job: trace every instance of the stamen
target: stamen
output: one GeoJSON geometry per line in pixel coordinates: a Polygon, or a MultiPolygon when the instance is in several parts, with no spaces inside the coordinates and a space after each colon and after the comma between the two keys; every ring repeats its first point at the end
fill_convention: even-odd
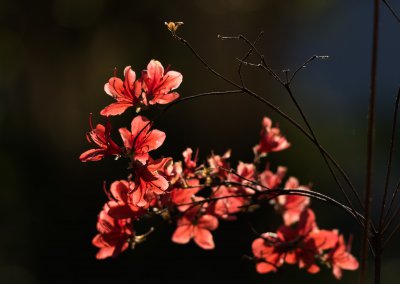
{"type": "Polygon", "coordinates": [[[168,64],[164,71],[164,75],[170,70],[171,64],[168,64]]]}
{"type": "Polygon", "coordinates": [[[92,113],[90,113],[89,118],[89,123],[91,131],[93,131],[94,127],[93,129],[92,118],[92,113]]]}
{"type": "Polygon", "coordinates": [[[112,197],[110,193],[107,189],[106,185],[106,181],[103,181],[103,190],[109,200],[114,201],[112,200],[116,201],[116,199],[112,197]]]}

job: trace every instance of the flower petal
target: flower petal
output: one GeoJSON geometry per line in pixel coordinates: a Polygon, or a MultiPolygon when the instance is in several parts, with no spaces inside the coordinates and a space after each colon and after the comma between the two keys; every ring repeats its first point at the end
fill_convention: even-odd
{"type": "Polygon", "coordinates": [[[133,138],[130,131],[128,129],[124,128],[120,128],[119,131],[120,134],[123,141],[124,145],[127,150],[132,150],[133,138]]]}
{"type": "Polygon", "coordinates": [[[201,216],[198,220],[198,225],[201,229],[202,228],[209,230],[215,230],[218,226],[218,219],[214,216],[208,214],[201,216]]]}
{"type": "Polygon", "coordinates": [[[109,105],[103,109],[101,110],[100,114],[104,116],[113,116],[122,114],[126,109],[132,106],[132,103],[125,103],[117,102],[109,105]]]}
{"type": "Polygon", "coordinates": [[[176,71],[168,71],[164,76],[162,85],[163,89],[166,89],[166,92],[170,92],[170,91],[175,89],[179,87],[182,82],[183,78],[182,74],[176,71]]]}
{"type": "Polygon", "coordinates": [[[211,233],[209,230],[201,228],[196,226],[195,228],[194,226],[194,231],[193,236],[194,234],[194,240],[196,244],[202,248],[207,250],[214,249],[215,247],[212,234],[211,233]]]}
{"type": "Polygon", "coordinates": [[[103,159],[105,151],[104,149],[90,149],[81,154],[79,158],[82,162],[93,161],[98,161],[102,159],[103,159]]]}
{"type": "Polygon", "coordinates": [[[179,94],[176,92],[171,92],[173,93],[168,93],[162,94],[158,96],[157,96],[152,100],[148,102],[151,104],[157,104],[155,103],[162,104],[167,104],[179,98],[179,94]]]}
{"type": "Polygon", "coordinates": [[[185,244],[189,242],[192,236],[192,225],[183,225],[177,227],[172,237],[172,241],[179,244],[185,244]]]}
{"type": "Polygon", "coordinates": [[[110,78],[108,83],[105,84],[104,89],[105,92],[112,97],[116,99],[121,98],[123,97],[124,89],[123,83],[122,80],[116,77],[111,77],[113,78],[110,78]]]}

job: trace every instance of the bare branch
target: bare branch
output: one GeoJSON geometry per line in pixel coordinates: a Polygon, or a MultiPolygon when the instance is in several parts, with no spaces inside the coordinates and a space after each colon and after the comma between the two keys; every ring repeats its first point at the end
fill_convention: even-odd
{"type": "MultiPolygon", "coordinates": [[[[389,184],[391,174],[393,157],[394,143],[396,132],[398,111],[400,99],[400,90],[399,88],[396,98],[395,108],[392,123],[392,129],[390,141],[389,151],[389,155],[387,167],[386,180],[385,178],[384,193],[381,208],[380,216],[379,221],[379,231],[381,231],[383,225],[387,215],[389,214],[389,210],[384,218],[384,213],[386,205],[386,202],[389,184]]],[[[394,203],[392,199],[390,204],[394,203]]]]}

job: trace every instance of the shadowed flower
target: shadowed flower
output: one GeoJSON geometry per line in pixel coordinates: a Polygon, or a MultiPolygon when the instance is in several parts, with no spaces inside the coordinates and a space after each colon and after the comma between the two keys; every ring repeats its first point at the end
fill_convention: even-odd
{"type": "Polygon", "coordinates": [[[211,169],[211,173],[217,175],[222,179],[226,179],[228,175],[228,171],[230,167],[229,159],[231,155],[231,150],[229,149],[222,155],[224,156],[216,155],[213,152],[211,155],[207,160],[208,164],[211,169]]]}
{"type": "Polygon", "coordinates": [[[195,195],[200,189],[201,191],[201,187],[196,187],[200,184],[198,179],[191,179],[186,181],[186,186],[188,187],[179,188],[175,188],[171,190],[170,194],[172,203],[176,205],[179,211],[183,212],[187,210],[191,207],[190,203],[194,201],[195,197],[195,195]]]}
{"type": "Polygon", "coordinates": [[[222,185],[223,186],[213,187],[213,198],[220,198],[214,202],[212,206],[215,214],[223,219],[230,220],[235,220],[237,217],[232,215],[239,212],[243,209],[241,208],[246,202],[246,198],[240,195],[246,194],[246,192],[236,187],[229,187],[222,185]]]}
{"type": "Polygon", "coordinates": [[[172,237],[172,241],[179,244],[184,244],[188,243],[192,238],[199,247],[207,250],[214,249],[215,245],[213,239],[213,237],[210,231],[215,230],[218,226],[218,219],[210,214],[201,215],[198,208],[200,206],[196,206],[196,207],[188,211],[183,217],[179,219],[177,223],[177,227],[172,237]]]}
{"type": "Polygon", "coordinates": [[[299,268],[305,268],[310,273],[317,273],[320,269],[315,262],[316,257],[322,254],[324,250],[333,248],[337,239],[333,231],[319,230],[315,221],[315,215],[311,209],[305,209],[302,213],[296,227],[290,226],[280,226],[276,233],[264,233],[261,238],[256,239],[252,245],[253,253],[256,258],[256,268],[259,273],[266,273],[275,271],[285,262],[289,264],[294,264],[298,263],[299,268]]]}
{"type": "MultiPolygon", "coordinates": [[[[275,189],[282,183],[282,179],[283,179],[287,171],[287,167],[279,166],[276,173],[274,173],[270,170],[269,169],[268,164],[266,168],[262,173],[259,174],[258,178],[261,184],[265,187],[269,189],[275,189]]],[[[266,189],[262,187],[261,190],[266,190],[266,189]]]]}
{"type": "MultiPolygon", "coordinates": [[[[276,200],[275,206],[277,210],[282,212],[283,217],[285,225],[289,226],[299,220],[300,215],[309,204],[310,202],[310,197],[297,195],[279,195],[276,200]]],[[[306,190],[310,190],[310,188],[304,185],[300,185],[298,179],[294,177],[290,177],[287,181],[285,185],[285,189],[293,189],[306,190]]]]}
{"type": "Polygon", "coordinates": [[[123,251],[127,249],[129,245],[128,240],[135,234],[132,228],[132,225],[130,219],[115,219],[108,215],[105,210],[102,210],[98,216],[97,229],[100,232],[92,240],[93,245],[100,249],[96,255],[96,259],[103,259],[109,257],[115,258],[123,251]]]}
{"type": "Polygon", "coordinates": [[[108,207],[107,214],[114,218],[121,219],[131,218],[136,219],[143,215],[146,211],[144,209],[133,204],[132,197],[130,193],[131,189],[135,187],[135,185],[132,181],[121,180],[120,181],[116,181],[111,184],[110,191],[112,200],[108,202],[106,207],[108,207]]]}
{"type": "MultiPolygon", "coordinates": [[[[359,264],[353,255],[350,254],[350,245],[346,246],[343,235],[337,237],[337,241],[334,247],[328,254],[326,258],[327,263],[332,266],[332,270],[333,274],[337,279],[341,279],[342,275],[342,269],[349,270],[354,270],[358,269],[359,264]]],[[[337,231],[334,232],[338,235],[337,231]]]]}
{"type": "Polygon", "coordinates": [[[286,149],[290,147],[290,143],[286,139],[285,137],[281,135],[280,129],[277,127],[272,127],[272,121],[268,117],[264,117],[262,123],[262,129],[260,134],[261,138],[259,144],[253,147],[254,154],[258,157],[267,155],[268,153],[280,151],[286,149]]]}

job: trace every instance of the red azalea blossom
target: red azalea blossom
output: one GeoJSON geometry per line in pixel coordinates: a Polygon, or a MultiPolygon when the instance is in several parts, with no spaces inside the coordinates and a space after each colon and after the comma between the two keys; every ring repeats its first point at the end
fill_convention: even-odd
{"type": "Polygon", "coordinates": [[[191,206],[189,203],[193,202],[195,199],[195,195],[200,189],[201,191],[201,187],[195,187],[199,185],[199,180],[197,179],[191,179],[186,181],[188,187],[179,188],[175,188],[171,190],[170,194],[172,203],[173,203],[178,206],[177,207],[179,211],[183,212],[189,209],[191,206]]]}
{"type": "Polygon", "coordinates": [[[107,84],[105,84],[104,89],[107,94],[114,98],[117,102],[111,104],[102,110],[99,114],[106,116],[120,115],[128,108],[133,106],[138,108],[142,102],[141,93],[142,95],[142,84],[140,80],[136,80],[136,76],[135,72],[131,68],[131,66],[127,66],[124,70],[124,74],[125,78],[124,83],[120,78],[114,77],[110,78],[107,84]]]}
{"type": "Polygon", "coordinates": [[[177,161],[179,162],[169,163],[168,165],[165,169],[163,173],[169,180],[171,185],[175,185],[178,181],[181,181],[183,172],[182,166],[182,162],[181,161],[177,161]]]}
{"type": "Polygon", "coordinates": [[[107,123],[106,126],[99,124],[95,128],[91,127],[92,129],[87,135],[87,140],[91,143],[95,144],[99,147],[86,151],[80,155],[80,159],[82,162],[93,161],[98,161],[102,159],[106,156],[111,156],[113,155],[118,156],[121,154],[121,150],[119,146],[110,138],[110,129],[111,127],[109,123],[107,123]]]}
{"type": "Polygon", "coordinates": [[[229,159],[231,155],[231,150],[227,150],[224,154],[223,156],[213,154],[207,159],[210,168],[212,169],[212,173],[218,175],[220,178],[225,179],[228,175],[227,169],[230,169],[229,159]]]}
{"type": "MultiPolygon", "coordinates": [[[[269,170],[269,166],[267,164],[267,167],[263,172],[259,174],[258,178],[261,184],[268,189],[275,189],[282,183],[282,179],[283,179],[287,171],[286,167],[279,166],[276,173],[273,173],[273,172],[269,170]]],[[[260,189],[265,190],[265,188],[260,189]]]]}
{"type": "Polygon", "coordinates": [[[247,200],[239,195],[246,193],[244,191],[240,191],[237,187],[228,187],[221,185],[223,186],[213,187],[213,197],[222,199],[217,200],[213,205],[215,215],[219,216],[223,219],[231,220],[235,220],[237,217],[232,215],[241,211],[240,207],[244,205],[247,200]],[[228,198],[221,198],[226,197],[228,198]]]}
{"type": "Polygon", "coordinates": [[[263,274],[271,272],[276,272],[279,267],[283,265],[284,261],[284,252],[277,250],[273,244],[278,242],[279,240],[276,234],[270,233],[264,233],[261,238],[255,239],[252,244],[252,251],[256,261],[256,269],[258,273],[263,274]]]}
{"type": "Polygon", "coordinates": [[[249,180],[254,181],[255,172],[255,168],[254,164],[250,163],[244,163],[241,161],[239,161],[236,172],[238,174],[232,174],[229,176],[229,180],[232,181],[241,183],[246,184],[250,182],[246,180],[249,180]]]}
{"type": "MultiPolygon", "coordinates": [[[[279,195],[276,200],[276,209],[283,212],[282,215],[285,225],[289,226],[299,220],[300,215],[309,204],[310,202],[310,197],[297,195],[279,195]]],[[[298,179],[294,177],[290,177],[287,181],[285,185],[285,189],[293,189],[310,190],[310,188],[303,185],[300,185],[298,179]]]]}
{"type": "MultiPolygon", "coordinates": [[[[289,148],[290,144],[268,117],[263,117],[259,143],[252,148],[255,155],[253,163],[239,162],[235,172],[228,161],[232,153],[229,149],[223,156],[211,154],[207,159],[207,163],[198,162],[198,149],[194,155],[192,148],[187,148],[182,154],[183,160],[175,163],[169,158],[160,158],[155,160],[149,155],[150,151],[158,149],[165,141],[167,135],[162,131],[152,128],[152,122],[144,116],[138,115],[132,119],[130,129],[118,128],[125,147],[120,147],[110,138],[111,126],[109,121],[104,125],[98,124],[94,129],[90,121],[91,130],[87,135],[88,141],[96,146],[80,155],[80,161],[97,161],[106,156],[112,156],[128,158],[128,168],[131,172],[127,179],[114,181],[106,193],[109,199],[104,206],[98,217],[97,227],[98,233],[91,242],[99,249],[95,258],[100,259],[118,256],[121,252],[145,240],[155,227],[151,227],[147,233],[138,236],[133,229],[133,222],[160,216],[169,223],[176,220],[176,227],[171,240],[179,244],[185,244],[193,240],[201,249],[212,250],[215,246],[212,231],[216,230],[220,220],[235,220],[241,211],[252,211],[265,204],[272,204],[283,218],[283,224],[274,232],[266,232],[252,242],[252,248],[257,272],[262,273],[274,272],[285,263],[295,265],[309,273],[316,273],[320,271],[319,263],[331,267],[336,278],[341,279],[343,269],[354,270],[358,268],[358,262],[350,253],[350,247],[346,247],[344,239],[336,230],[320,230],[316,223],[314,212],[309,208],[310,198],[306,196],[289,194],[288,189],[312,190],[308,187],[302,186],[296,178],[290,176],[282,190],[281,185],[287,171],[286,167],[279,166],[274,173],[270,170],[268,160],[264,171],[260,173],[258,167],[261,163],[260,157],[289,148]]],[[[147,108],[159,104],[167,104],[179,98],[179,94],[174,91],[182,82],[182,74],[175,71],[165,70],[159,61],[151,60],[139,79],[129,65],[124,69],[124,81],[114,75],[104,86],[105,92],[117,101],[101,110],[101,115],[108,116],[121,115],[128,107],[135,107],[138,113],[141,107],[147,108]]]]}
{"type": "Polygon", "coordinates": [[[147,206],[155,197],[155,196],[160,195],[165,193],[169,186],[168,180],[163,176],[159,173],[165,171],[172,159],[170,158],[163,158],[156,160],[149,160],[147,164],[144,165],[139,162],[133,165],[134,176],[133,174],[135,187],[131,190],[132,204],[136,206],[143,207],[147,206]]]}
{"type": "Polygon", "coordinates": [[[144,164],[149,158],[149,152],[158,148],[162,145],[166,137],[165,133],[159,130],[150,130],[151,126],[150,121],[146,117],[142,116],[136,116],[131,123],[131,132],[125,128],[120,128],[119,131],[123,141],[126,149],[129,155],[132,155],[134,159],[139,161],[144,164]]]}
{"type": "Polygon", "coordinates": [[[184,169],[184,173],[186,177],[190,177],[195,176],[195,171],[197,164],[197,160],[198,152],[197,150],[193,161],[192,158],[193,151],[191,148],[187,148],[182,154],[184,158],[184,160],[183,160],[185,168],[184,169]]]}
{"type": "Polygon", "coordinates": [[[275,152],[280,151],[286,149],[290,147],[290,143],[286,139],[285,137],[281,135],[280,129],[277,127],[272,127],[272,121],[268,117],[264,117],[262,122],[261,139],[258,145],[254,146],[253,150],[256,156],[262,156],[266,155],[271,152],[275,152]]]}
{"type": "Polygon", "coordinates": [[[202,248],[207,250],[214,249],[215,245],[213,239],[213,237],[210,231],[215,230],[218,226],[218,219],[210,214],[201,215],[198,208],[200,206],[196,206],[196,207],[188,211],[183,217],[179,219],[177,223],[177,227],[172,237],[172,241],[179,244],[185,244],[189,242],[192,238],[198,246],[202,248]]]}
{"type": "Polygon", "coordinates": [[[109,257],[116,257],[123,251],[127,249],[129,245],[128,242],[129,239],[134,236],[134,233],[130,219],[115,219],[108,215],[105,210],[102,210],[99,215],[98,218],[97,228],[99,232],[92,240],[93,245],[100,249],[96,255],[96,259],[103,259],[109,257]]]}
{"type": "MultiPolygon", "coordinates": [[[[343,235],[337,236],[337,241],[334,247],[328,254],[326,258],[326,262],[332,266],[332,270],[333,274],[337,279],[341,279],[342,275],[342,269],[349,270],[354,270],[358,269],[359,264],[353,255],[350,254],[350,245],[346,246],[343,235]]],[[[335,231],[335,234],[338,235],[338,231],[335,231]]]]}
{"type": "Polygon", "coordinates": [[[254,255],[257,261],[256,268],[259,273],[266,273],[274,271],[285,262],[289,264],[298,264],[300,268],[306,268],[309,273],[317,273],[320,268],[316,265],[315,260],[316,256],[322,254],[323,250],[330,249],[335,245],[336,239],[334,232],[323,230],[319,230],[315,221],[315,215],[311,209],[306,209],[301,214],[299,222],[295,228],[287,226],[281,226],[276,233],[266,233],[254,241],[252,246],[254,255]]]}
{"type": "Polygon", "coordinates": [[[159,61],[155,60],[151,60],[147,66],[147,70],[143,71],[142,75],[143,81],[143,88],[145,92],[146,100],[145,104],[153,105],[156,104],[167,104],[179,98],[179,94],[171,91],[179,87],[182,81],[182,74],[175,71],[171,71],[165,72],[163,66],[159,61]]]}
{"type": "Polygon", "coordinates": [[[116,181],[111,184],[110,190],[111,196],[114,199],[107,203],[108,210],[107,211],[108,215],[114,218],[121,219],[132,218],[136,219],[142,215],[147,212],[144,209],[133,204],[132,197],[130,192],[135,186],[133,182],[124,180],[119,180],[121,181],[116,181]]]}

